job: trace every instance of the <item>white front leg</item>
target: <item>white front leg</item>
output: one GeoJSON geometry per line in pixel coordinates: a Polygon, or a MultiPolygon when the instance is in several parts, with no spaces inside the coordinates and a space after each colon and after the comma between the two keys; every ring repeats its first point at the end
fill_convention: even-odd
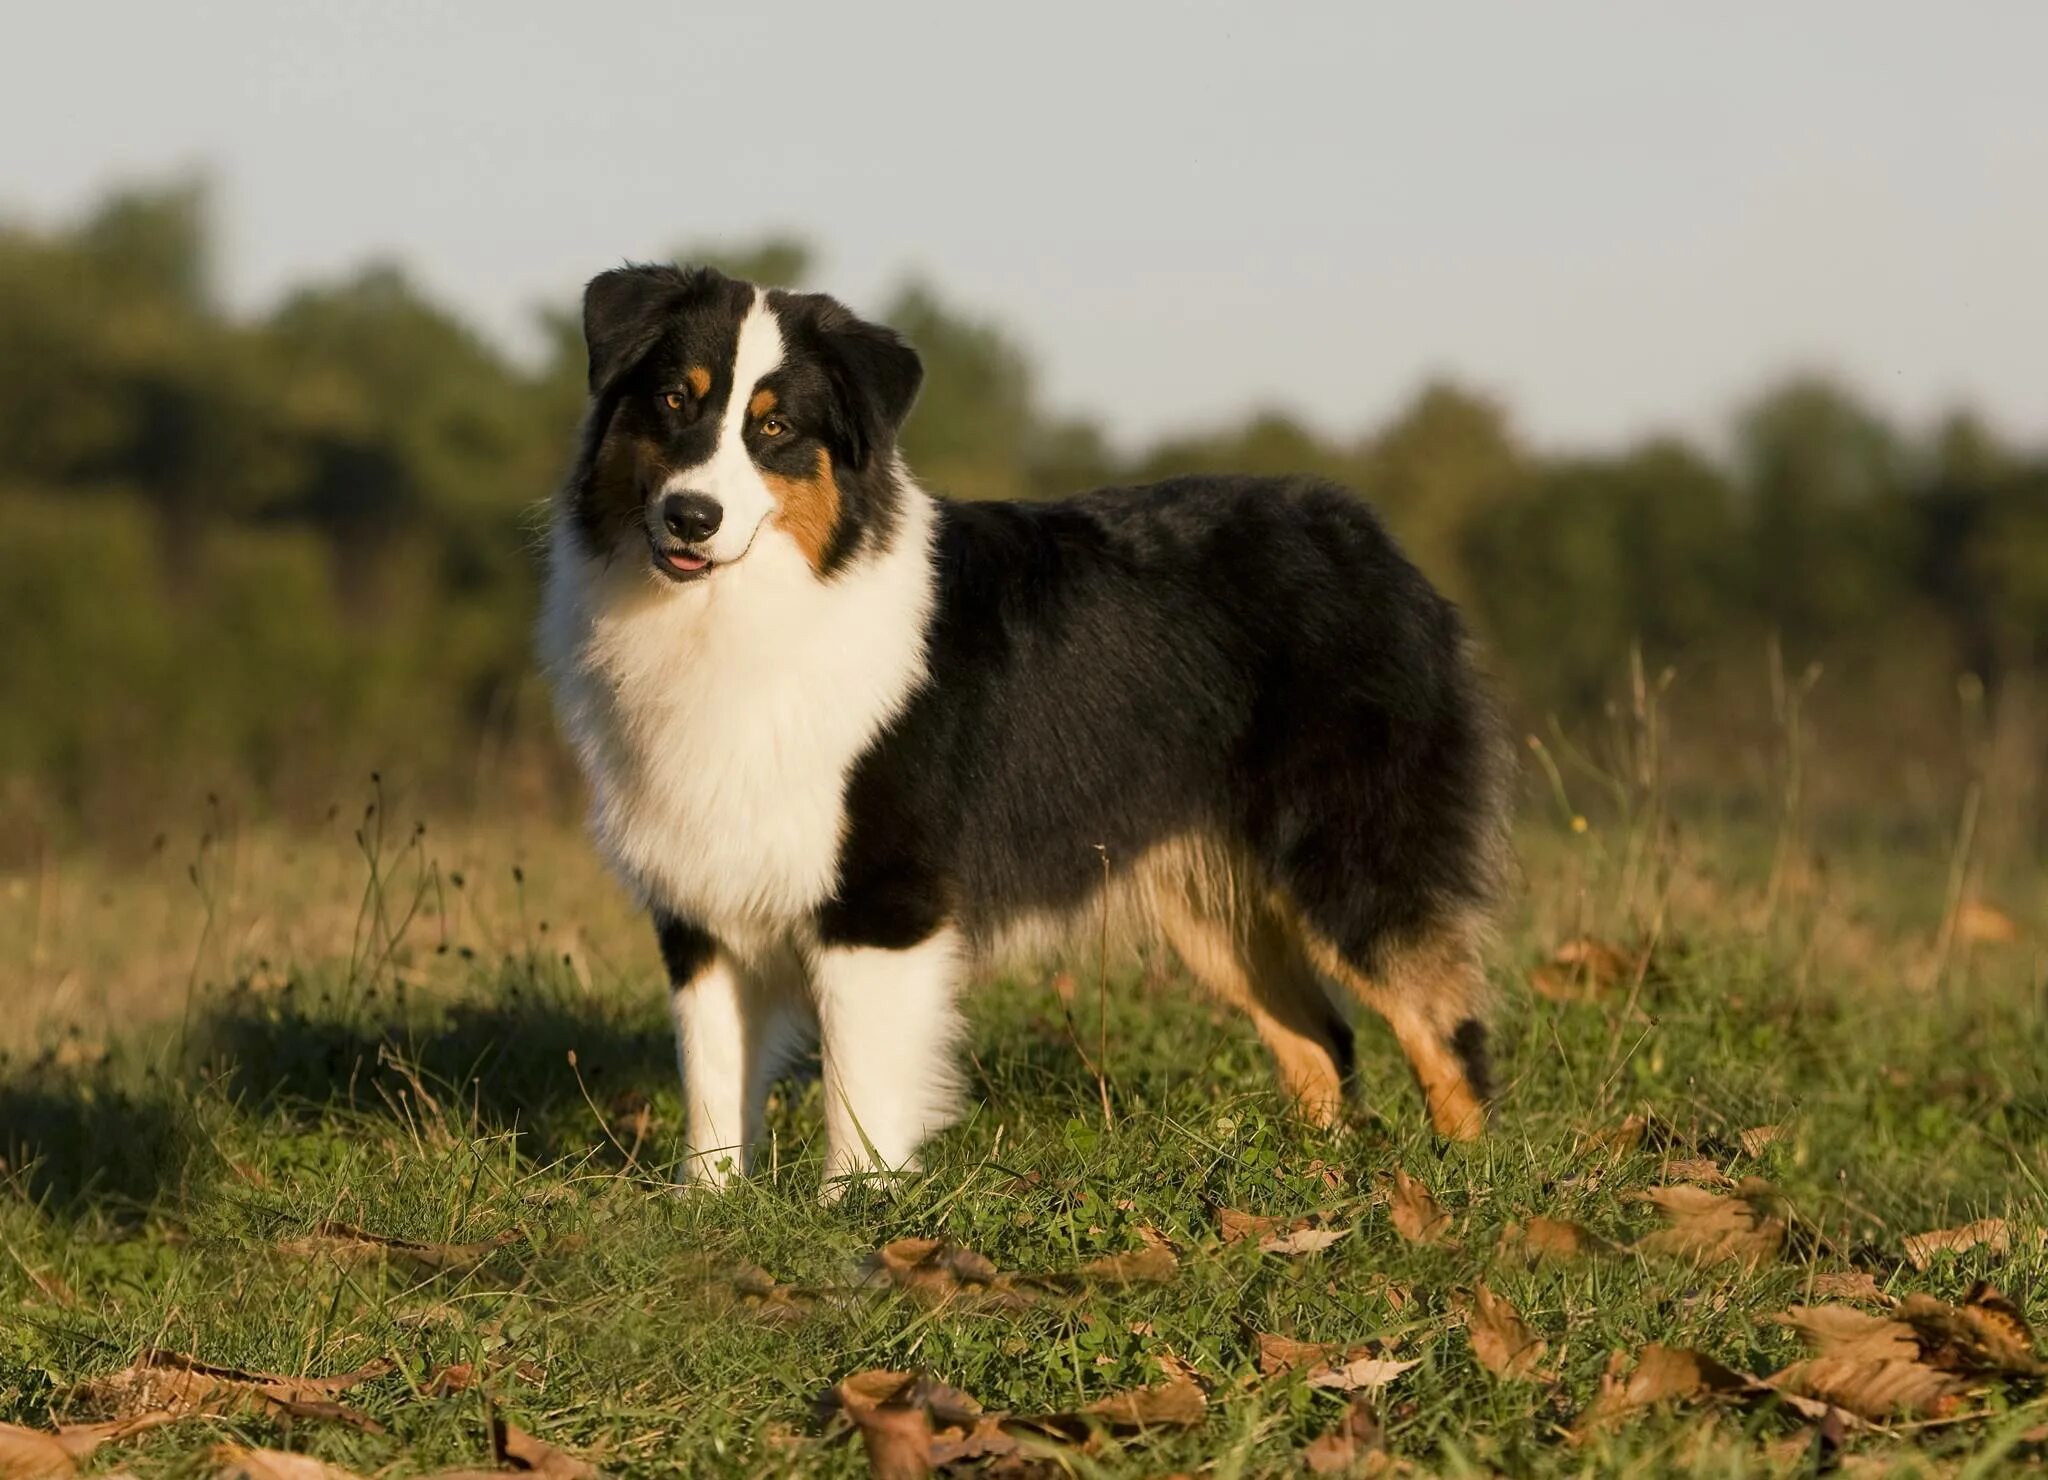
{"type": "Polygon", "coordinates": [[[787,989],[760,973],[742,970],[721,950],[687,982],[672,989],[671,1002],[686,1109],[686,1151],[680,1180],[715,1187],[747,1172],[764,1127],[766,1098],[774,1077],[804,1037],[802,1015],[787,989]]]}
{"type": "Polygon", "coordinates": [[[905,951],[865,947],[822,948],[815,962],[813,984],[821,1037],[827,1141],[825,1196],[838,1197],[854,1176],[899,1171],[913,1164],[919,1145],[954,1118],[961,1086],[954,1053],[964,1028],[954,1001],[964,968],[964,953],[956,931],[945,928],[905,951]]]}

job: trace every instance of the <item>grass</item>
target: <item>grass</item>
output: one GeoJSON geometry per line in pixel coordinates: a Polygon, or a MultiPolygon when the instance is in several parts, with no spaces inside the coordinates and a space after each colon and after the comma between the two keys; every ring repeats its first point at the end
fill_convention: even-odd
{"type": "MultiPolygon", "coordinates": [[[[156,1347],[268,1373],[330,1374],[389,1357],[397,1366],[345,1396],[386,1430],[245,1415],[172,1424],[100,1452],[85,1468],[197,1475],[223,1438],[301,1449],[363,1474],[407,1475],[484,1460],[487,1406],[618,1474],[865,1474],[865,1459],[816,1417],[819,1392],[865,1368],[923,1370],[997,1408],[1049,1413],[1192,1366],[1210,1392],[1201,1427],[1106,1439],[1061,1461],[1077,1474],[1294,1474],[1303,1444],[1341,1419],[1344,1399],[1256,1369],[1256,1333],[1382,1346],[1415,1365],[1377,1396],[1388,1449],[1422,1474],[1813,1474],[1823,1441],[1785,1408],[1670,1405],[1581,1444],[1566,1437],[1614,1353],[1660,1341],[1763,1375],[1794,1361],[1797,1342],[1767,1316],[1808,1299],[1817,1274],[1865,1266],[1888,1291],[1954,1298],[1989,1278],[2041,1323],[2048,1219],[2048,1008],[2042,981],[2040,884],[2014,872],[2002,901],[2030,935],[1932,960],[1952,858],[1877,856],[1769,880],[1771,848],[1531,826],[1522,845],[1528,888],[1497,958],[1504,999],[1496,1131],[1470,1148],[1437,1142],[1388,1035],[1360,1033],[1365,1105],[1341,1136],[1291,1122],[1251,1035],[1164,971],[1118,971],[1108,993],[1110,1124],[1076,1042],[1097,1045],[1092,964],[1068,1022],[1044,977],[986,983],[971,997],[973,1110],[897,1193],[819,1206],[820,1117],[815,1080],[793,1079],[776,1100],[771,1167],[724,1196],[673,1193],[680,1101],[651,944],[567,836],[487,837],[325,850],[243,838],[231,881],[65,868],[66,902],[35,902],[37,950],[0,1083],[0,1420],[39,1426],[65,1414],[71,1389],[156,1347]],[[1656,1221],[1631,1193],[1664,1183],[1680,1158],[1771,1181],[1799,1217],[1791,1253],[1753,1268],[1640,1256],[1532,1266],[1501,1246],[1508,1225],[1541,1213],[1628,1244],[1656,1221]],[[1008,1310],[872,1292],[818,1299],[791,1315],[735,1294],[735,1270],[843,1292],[878,1245],[910,1235],[944,1236],[1013,1271],[1064,1271],[1163,1234],[1181,1256],[1171,1283],[1092,1288],[1008,1310]],[[1655,969],[1585,1005],[1541,1000],[1521,985],[1528,966],[1567,933],[1654,934],[1655,969]],[[1458,1313],[1482,1279],[1548,1341],[1553,1380],[1503,1381],[1477,1362],[1458,1313]],[[1286,1258],[1218,1240],[1217,1208],[1322,1216],[1346,1235],[1323,1253],[1286,1258]],[[88,928],[112,890],[165,891],[152,971],[88,928]],[[1994,1215],[2017,1231],[2004,1255],[1979,1247],[1916,1269],[1901,1257],[1906,1236],[1994,1215]],[[331,1224],[429,1243],[488,1244],[445,1270],[307,1240],[331,1224]],[[1383,1187],[1396,1167],[1426,1184],[1453,1219],[1450,1239],[1417,1245],[1393,1227],[1383,1187]],[[1597,1135],[1647,1108],[1670,1138],[1614,1148],[1597,1135]],[[99,998],[55,958],[71,948],[132,988],[99,998]],[[495,1374],[454,1396],[430,1396],[431,1376],[461,1362],[495,1374]],[[1768,1123],[1785,1134],[1747,1154],[1739,1132],[1768,1123]]],[[[1847,1457],[1908,1472],[1995,1474],[2042,1458],[2043,1392],[2020,1382],[1971,1405],[1981,1418],[1848,1436],[1847,1457]]]]}

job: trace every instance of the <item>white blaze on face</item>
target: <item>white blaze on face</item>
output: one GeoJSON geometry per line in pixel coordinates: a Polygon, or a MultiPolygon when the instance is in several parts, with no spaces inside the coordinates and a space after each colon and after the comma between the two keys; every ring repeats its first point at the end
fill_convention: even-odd
{"type": "Polygon", "coordinates": [[[702,549],[714,563],[728,563],[746,554],[760,526],[776,505],[745,444],[748,404],[758,383],[781,365],[784,349],[778,321],[767,302],[765,290],[757,288],[751,305],[741,324],[735,352],[730,393],[719,426],[717,443],[709,460],[675,473],[664,482],[662,492],[693,492],[709,496],[721,506],[722,516],[717,533],[702,549]]]}

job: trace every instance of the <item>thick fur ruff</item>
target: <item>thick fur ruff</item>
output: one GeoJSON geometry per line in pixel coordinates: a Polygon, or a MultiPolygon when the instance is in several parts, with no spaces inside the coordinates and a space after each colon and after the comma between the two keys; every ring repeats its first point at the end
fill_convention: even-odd
{"type": "Polygon", "coordinates": [[[597,845],[654,916],[674,989],[689,1108],[690,1173],[714,1181],[745,1166],[770,1078],[810,1034],[823,1041],[830,1176],[900,1168],[955,1109],[956,990],[977,958],[1113,914],[1164,939],[1208,988],[1249,1014],[1304,1114],[1335,1117],[1351,1065],[1350,1008],[1363,1003],[1387,1017],[1416,1071],[1441,1132],[1475,1135],[1483,1121],[1486,1010],[1479,954],[1503,859],[1504,753],[1459,620],[1356,496],[1313,479],[1189,478],[1040,505],[951,503],[918,489],[893,450],[921,373],[910,348],[826,298],[758,289],[705,270],[625,268],[594,280],[585,299],[592,399],[575,466],[555,509],[541,645],[563,720],[591,781],[597,845]]]}

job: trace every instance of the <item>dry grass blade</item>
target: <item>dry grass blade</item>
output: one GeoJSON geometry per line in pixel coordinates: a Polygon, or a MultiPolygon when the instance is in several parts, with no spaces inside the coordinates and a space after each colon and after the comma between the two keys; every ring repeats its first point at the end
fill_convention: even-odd
{"type": "Polygon", "coordinates": [[[1501,1242],[1503,1251],[1520,1257],[1530,1263],[1568,1261],[1581,1258],[1610,1256],[1619,1252],[1613,1244],[1579,1224],[1538,1215],[1520,1223],[1513,1223],[1504,1231],[1501,1242]]]}
{"type": "Polygon", "coordinates": [[[394,1370],[391,1361],[382,1359],[351,1372],[327,1378],[290,1377],[215,1366],[182,1354],[151,1350],[122,1371],[89,1381],[75,1390],[76,1399],[93,1410],[130,1420],[146,1415],[221,1414],[263,1407],[297,1417],[332,1419],[374,1432],[382,1428],[360,1412],[332,1401],[333,1395],[394,1370]]]}
{"type": "Polygon", "coordinates": [[[1481,1283],[1476,1286],[1467,1319],[1467,1333],[1476,1358],[1488,1371],[1508,1380],[1524,1380],[1542,1376],[1537,1370],[1548,1349],[1547,1344],[1523,1320],[1514,1306],[1481,1283]]]}
{"type": "Polygon", "coordinates": [[[1753,1266],[1776,1258],[1784,1250],[1788,1234],[1787,1223],[1772,1210],[1777,1198],[1769,1187],[1752,1179],[1743,1182],[1732,1196],[1724,1197],[1697,1187],[1681,1185],[1656,1188],[1633,1196],[1654,1204],[1668,1225],[1645,1236],[1635,1246],[1642,1252],[1693,1260],[1705,1264],[1739,1262],[1753,1266]]]}
{"type": "Polygon", "coordinates": [[[2002,1218],[1986,1218],[1958,1227],[1931,1231],[1907,1237],[1904,1241],[1905,1254],[1916,1270],[1925,1271],[1940,1254],[1966,1252],[1981,1247],[2001,1258],[2009,1254],[2011,1238],[2008,1224],[2002,1218]]]}
{"type": "Polygon", "coordinates": [[[342,1469],[305,1455],[284,1451],[222,1444],[212,1452],[216,1467],[212,1472],[213,1480],[361,1480],[354,1472],[342,1469]]]}
{"type": "Polygon", "coordinates": [[[1309,1442],[1302,1451],[1302,1462],[1311,1473],[1317,1475],[1349,1475],[1358,1473],[1374,1458],[1384,1456],[1383,1434],[1376,1412],[1369,1397],[1353,1397],[1344,1416],[1335,1427],[1309,1442]]]}
{"type": "Polygon", "coordinates": [[[1632,1371],[1624,1377],[1625,1353],[1614,1352],[1601,1379],[1600,1390],[1573,1430],[1575,1437],[1583,1438],[1614,1425],[1630,1415],[1663,1403],[1692,1401],[1711,1396],[1744,1392],[1755,1387],[1751,1380],[1701,1353],[1654,1344],[1643,1348],[1632,1371]]]}
{"type": "Polygon", "coordinates": [[[1449,1232],[1451,1220],[1427,1187],[1398,1167],[1392,1171],[1392,1183],[1389,1198],[1391,1221],[1399,1235],[1411,1243],[1427,1245],[1441,1241],[1449,1232]]]}

